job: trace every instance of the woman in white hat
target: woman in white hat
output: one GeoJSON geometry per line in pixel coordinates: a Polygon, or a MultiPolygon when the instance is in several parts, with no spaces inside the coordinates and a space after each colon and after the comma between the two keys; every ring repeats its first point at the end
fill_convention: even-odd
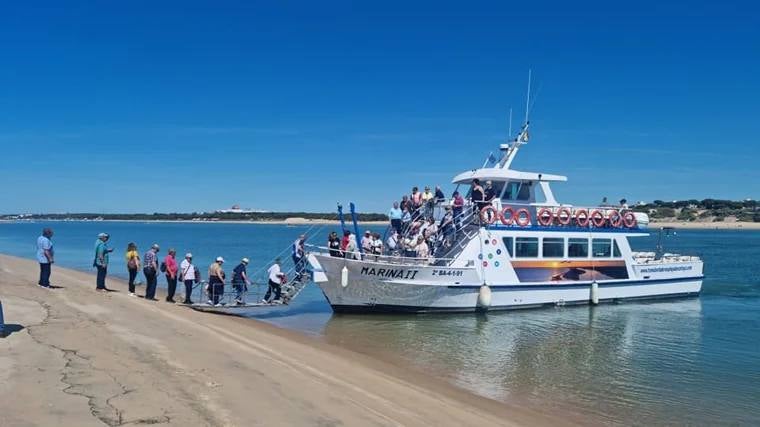
{"type": "Polygon", "coordinates": [[[225,282],[225,274],[222,268],[224,261],[224,259],[220,256],[216,258],[215,262],[210,265],[208,272],[209,276],[210,298],[207,304],[214,305],[220,305],[221,299],[223,297],[225,282]]]}

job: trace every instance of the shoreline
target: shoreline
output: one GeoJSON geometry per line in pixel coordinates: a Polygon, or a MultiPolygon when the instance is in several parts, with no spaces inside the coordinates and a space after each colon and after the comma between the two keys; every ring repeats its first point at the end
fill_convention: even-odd
{"type": "MultiPolygon", "coordinates": [[[[59,222],[64,223],[68,222],[97,223],[101,222],[105,223],[112,222],[141,223],[173,223],[206,224],[241,224],[264,225],[290,225],[294,226],[317,225],[340,225],[340,220],[313,219],[298,218],[288,218],[284,220],[222,220],[206,221],[184,220],[114,220],[110,219],[96,220],[86,220],[47,219],[23,220],[0,220],[0,223],[18,223],[59,222]]],[[[356,221],[360,225],[371,226],[388,225],[389,221],[356,221]]],[[[346,222],[347,225],[352,225],[352,222],[346,222]]]]}
{"type": "Polygon", "coordinates": [[[444,381],[396,363],[335,346],[317,338],[252,319],[203,313],[181,306],[128,297],[124,280],[110,277],[107,284],[117,292],[95,293],[93,274],[54,266],[52,280],[64,289],[45,290],[36,286],[37,262],[0,254],[0,293],[10,334],[0,342],[0,425],[90,425],[163,422],[180,425],[308,425],[321,424],[370,425],[588,425],[590,421],[571,415],[540,412],[517,404],[503,403],[480,397],[444,381]]]}
{"type": "Polygon", "coordinates": [[[708,230],[760,230],[760,222],[742,222],[738,221],[732,222],[697,222],[675,221],[658,221],[649,223],[650,231],[656,231],[661,227],[671,227],[679,229],[708,230]]]}

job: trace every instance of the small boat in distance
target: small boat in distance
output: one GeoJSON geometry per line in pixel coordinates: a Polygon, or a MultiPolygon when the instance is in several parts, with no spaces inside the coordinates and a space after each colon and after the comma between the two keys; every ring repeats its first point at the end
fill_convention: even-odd
{"type": "MultiPolygon", "coordinates": [[[[491,181],[495,198],[487,203],[468,200],[465,206],[456,209],[453,225],[441,228],[430,238],[432,255],[426,258],[406,257],[401,253],[372,254],[348,253],[342,257],[324,247],[311,247],[308,258],[314,273],[314,281],[321,289],[335,312],[468,312],[607,302],[636,299],[694,296],[700,294],[703,277],[703,263],[700,257],[665,253],[659,244],[657,252],[633,252],[627,239],[646,236],[649,220],[647,214],[610,206],[582,207],[559,203],[552,192],[551,184],[568,181],[565,176],[514,170],[511,165],[521,146],[528,142],[528,120],[511,143],[500,145],[501,158],[493,164],[461,173],[453,178],[453,184],[472,187],[474,182],[491,181]]],[[[434,216],[437,224],[446,209],[451,207],[451,201],[439,201],[419,217],[434,216]]],[[[402,236],[408,239],[420,232],[411,224],[402,230],[402,236]]]]}

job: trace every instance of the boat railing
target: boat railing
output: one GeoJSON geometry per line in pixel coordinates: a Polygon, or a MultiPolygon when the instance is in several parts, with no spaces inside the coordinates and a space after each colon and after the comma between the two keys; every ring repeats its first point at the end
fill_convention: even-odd
{"type": "Polygon", "coordinates": [[[331,252],[337,252],[327,247],[307,244],[308,253],[318,253],[324,255],[330,255],[336,258],[344,258],[350,260],[362,260],[390,264],[419,265],[427,265],[444,263],[448,263],[454,259],[449,258],[427,257],[405,256],[398,254],[385,254],[363,253],[359,251],[338,251],[341,256],[336,256],[331,252]]]}

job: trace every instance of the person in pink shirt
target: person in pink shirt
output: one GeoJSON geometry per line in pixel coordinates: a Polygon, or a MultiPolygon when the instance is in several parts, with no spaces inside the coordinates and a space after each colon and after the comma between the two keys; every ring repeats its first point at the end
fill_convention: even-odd
{"type": "Polygon", "coordinates": [[[167,282],[168,287],[168,291],[166,299],[166,302],[171,303],[175,303],[174,296],[176,289],[178,279],[177,275],[178,269],[178,265],[175,258],[177,252],[173,249],[169,249],[168,254],[165,258],[163,262],[165,266],[165,271],[167,282]]]}

